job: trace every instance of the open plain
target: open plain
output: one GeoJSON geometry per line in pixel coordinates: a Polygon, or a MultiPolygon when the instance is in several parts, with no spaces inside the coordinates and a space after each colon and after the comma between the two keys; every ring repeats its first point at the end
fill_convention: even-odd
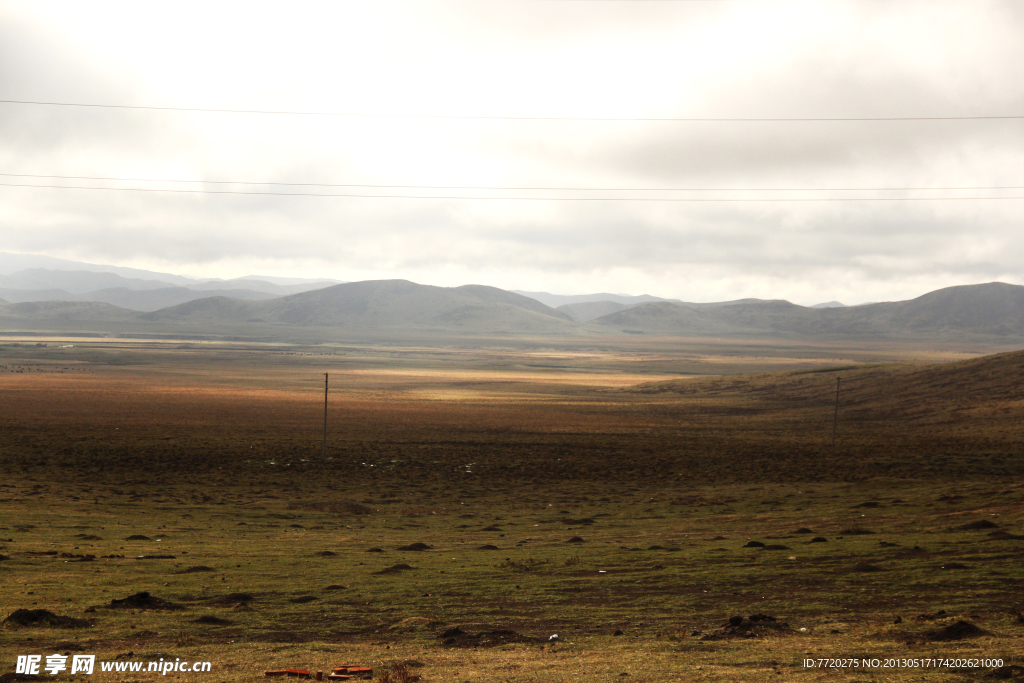
{"type": "MultiPolygon", "coordinates": [[[[185,680],[254,681],[270,668],[324,669],[348,661],[372,665],[378,678],[401,680],[405,670],[430,681],[975,680],[1022,675],[1024,584],[1024,354],[998,346],[794,343],[699,339],[464,340],[429,345],[337,344],[312,345],[31,337],[0,341],[0,596],[7,618],[18,609],[45,610],[74,622],[7,619],[0,633],[5,663],[21,654],[84,653],[116,661],[210,660],[211,674],[167,674],[185,680]],[[323,453],[323,372],[330,372],[327,453],[323,453]],[[842,376],[835,447],[832,443],[836,378],[842,376]],[[849,660],[839,669],[818,666],[827,659],[849,660]]],[[[158,674],[105,674],[103,680],[153,680],[158,674]]]]}

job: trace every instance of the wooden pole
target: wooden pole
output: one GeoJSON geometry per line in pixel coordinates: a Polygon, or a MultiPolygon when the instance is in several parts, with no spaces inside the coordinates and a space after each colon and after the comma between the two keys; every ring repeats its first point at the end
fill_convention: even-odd
{"type": "Polygon", "coordinates": [[[328,373],[325,372],[325,386],[324,409],[323,441],[323,458],[326,462],[327,456],[327,427],[328,393],[328,373]]]}
{"type": "Polygon", "coordinates": [[[839,400],[841,377],[837,377],[836,394],[835,399],[834,418],[832,440],[832,454],[835,455],[836,451],[836,440],[838,416],[839,400]]]}

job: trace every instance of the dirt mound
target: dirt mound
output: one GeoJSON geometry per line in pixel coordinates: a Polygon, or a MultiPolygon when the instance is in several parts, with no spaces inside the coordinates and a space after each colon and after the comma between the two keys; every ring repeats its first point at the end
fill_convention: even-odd
{"type": "Polygon", "coordinates": [[[337,584],[327,585],[323,590],[327,591],[342,590],[348,587],[341,585],[337,584]]]}
{"type": "Polygon", "coordinates": [[[852,569],[852,571],[857,572],[863,572],[867,573],[885,571],[881,568],[868,562],[857,562],[852,569]]]}
{"type": "Polygon", "coordinates": [[[374,512],[373,508],[364,505],[349,501],[328,501],[320,502],[313,501],[309,502],[295,502],[288,505],[288,509],[293,510],[298,509],[313,510],[323,512],[330,512],[339,514],[362,515],[370,514],[374,512]]]}
{"type": "Polygon", "coordinates": [[[719,535],[712,538],[706,540],[710,541],[717,541],[728,540],[723,536],[719,535]]]}
{"type": "Polygon", "coordinates": [[[401,564],[396,564],[374,573],[378,575],[382,575],[398,573],[405,571],[413,570],[414,568],[409,565],[400,563],[401,564]]]}
{"type": "Polygon", "coordinates": [[[957,570],[968,569],[969,566],[961,563],[955,562],[951,562],[943,565],[940,568],[944,570],[957,570]]]}
{"type": "Polygon", "coordinates": [[[988,632],[968,622],[959,620],[954,623],[946,626],[926,633],[926,637],[930,640],[935,641],[950,641],[966,639],[988,634],[988,632]]]}
{"type": "Polygon", "coordinates": [[[325,557],[333,557],[338,554],[332,551],[326,550],[315,553],[316,556],[325,557]]]}
{"type": "Polygon", "coordinates": [[[997,530],[986,535],[993,540],[1024,540],[1024,535],[1010,533],[1004,530],[997,530]]]}
{"type": "Polygon", "coordinates": [[[252,594],[244,593],[232,593],[219,597],[208,600],[208,604],[215,605],[236,605],[239,603],[248,603],[254,599],[252,594]]]}
{"type": "Polygon", "coordinates": [[[764,546],[764,550],[789,550],[789,547],[781,544],[769,544],[764,546]]]}
{"type": "Polygon", "coordinates": [[[546,642],[544,639],[522,635],[512,630],[505,629],[479,632],[475,634],[464,632],[460,627],[454,627],[443,632],[440,636],[443,645],[450,647],[468,648],[481,647],[493,647],[516,643],[539,643],[546,642]]]}
{"type": "Polygon", "coordinates": [[[102,540],[102,538],[98,536],[89,534],[79,534],[75,537],[85,541],[95,541],[102,540]]]}
{"type": "Polygon", "coordinates": [[[424,543],[420,542],[416,542],[404,546],[400,546],[397,550],[404,551],[421,551],[432,550],[432,547],[424,543]]]}
{"type": "Polygon", "coordinates": [[[488,544],[478,546],[477,550],[498,550],[500,549],[496,546],[488,544]]]}
{"type": "Polygon", "coordinates": [[[375,553],[383,553],[384,551],[383,549],[374,547],[374,548],[367,549],[366,552],[375,553]]]}
{"type": "Polygon", "coordinates": [[[881,507],[881,504],[875,501],[868,501],[852,506],[854,509],[863,508],[877,508],[881,507]]]}
{"type": "Polygon", "coordinates": [[[871,530],[860,528],[852,528],[850,529],[841,530],[840,534],[844,536],[851,536],[868,535],[878,533],[871,530]]]}
{"type": "Polygon", "coordinates": [[[566,543],[571,543],[575,544],[580,543],[584,543],[585,541],[583,538],[578,536],[574,536],[566,541],[566,543]]]}
{"type": "Polygon", "coordinates": [[[749,548],[764,548],[765,544],[759,541],[755,541],[751,540],[742,547],[749,548]]]}
{"type": "Polygon", "coordinates": [[[499,532],[503,529],[495,525],[492,525],[481,529],[481,531],[495,532],[499,532]]]}
{"type": "Polygon", "coordinates": [[[113,609],[131,609],[154,610],[177,610],[184,609],[183,606],[167,601],[152,595],[149,592],[143,591],[121,599],[112,599],[108,608],[113,609]]]}
{"type": "Polygon", "coordinates": [[[796,632],[786,623],[780,622],[774,617],[763,614],[755,614],[746,618],[739,616],[733,616],[721,628],[700,637],[701,640],[715,640],[735,638],[751,638],[792,634],[796,632]]]}
{"type": "Polygon", "coordinates": [[[827,539],[825,537],[817,536],[813,538],[807,543],[818,543],[827,542],[827,539]]]}
{"type": "Polygon", "coordinates": [[[182,573],[189,573],[212,572],[216,571],[212,567],[201,565],[189,567],[182,571],[182,573]]]}
{"type": "Polygon", "coordinates": [[[232,623],[228,620],[222,619],[212,615],[203,615],[194,620],[193,623],[212,625],[228,625],[232,623]]]}
{"type": "Polygon", "coordinates": [[[999,525],[984,519],[954,527],[959,530],[982,530],[999,528],[999,525]]]}
{"type": "Polygon", "coordinates": [[[153,539],[144,535],[139,534],[129,535],[125,540],[134,541],[149,541],[153,539]]]}
{"type": "Polygon", "coordinates": [[[319,598],[315,596],[311,595],[305,595],[289,599],[289,603],[302,604],[314,601],[319,600],[319,598]]]}
{"type": "Polygon", "coordinates": [[[805,527],[802,527],[793,532],[795,534],[810,534],[814,533],[813,531],[805,527]]]}
{"type": "Polygon", "coordinates": [[[993,669],[983,677],[999,680],[1011,679],[1016,677],[1020,677],[1024,678],[1024,666],[1016,665],[1007,665],[993,669]]]}
{"type": "Polygon", "coordinates": [[[15,611],[3,620],[4,625],[35,627],[76,628],[88,627],[93,625],[93,620],[76,618],[58,615],[45,609],[26,609],[22,608],[15,611]]]}
{"type": "Polygon", "coordinates": [[[574,526],[588,526],[596,523],[596,520],[588,517],[588,518],[573,519],[565,518],[558,521],[563,524],[574,526]]]}

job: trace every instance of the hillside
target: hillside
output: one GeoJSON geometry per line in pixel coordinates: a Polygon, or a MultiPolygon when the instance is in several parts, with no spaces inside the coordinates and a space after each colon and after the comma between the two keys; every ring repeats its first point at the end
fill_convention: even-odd
{"type": "Polygon", "coordinates": [[[146,321],[210,325],[252,323],[359,330],[416,329],[468,333],[548,333],[573,331],[574,325],[566,315],[531,299],[495,288],[474,285],[452,288],[425,286],[402,280],[387,280],[349,283],[265,301],[243,301],[214,297],[185,303],[141,316],[146,321]]]}
{"type": "Polygon", "coordinates": [[[726,305],[700,305],[701,316],[694,316],[692,305],[664,302],[643,304],[592,320],[595,325],[654,334],[700,336],[728,334],[823,338],[831,337],[892,339],[913,338],[946,338],[954,340],[988,337],[1024,339],[1024,287],[1001,282],[941,289],[908,301],[873,304],[851,307],[809,308],[781,301],[730,302],[726,305]]]}
{"type": "Polygon", "coordinates": [[[10,323],[15,321],[20,322],[41,321],[54,322],[81,322],[85,323],[130,321],[136,318],[137,312],[103,303],[52,301],[50,302],[33,302],[13,303],[0,308],[0,321],[4,321],[1,327],[10,329],[10,323]]]}

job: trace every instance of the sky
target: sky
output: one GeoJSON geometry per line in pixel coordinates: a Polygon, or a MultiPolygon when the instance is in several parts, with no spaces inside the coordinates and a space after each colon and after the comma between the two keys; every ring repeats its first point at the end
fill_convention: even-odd
{"type": "Polygon", "coordinates": [[[64,2],[0,0],[0,100],[108,105],[112,108],[0,102],[0,250],[200,276],[229,278],[250,274],[354,280],[401,278],[445,287],[473,283],[530,291],[647,294],[692,301],[777,297],[807,305],[834,299],[849,304],[910,298],[941,287],[995,281],[1024,284],[1024,118],[879,121],[781,120],[1024,116],[1024,3],[1019,0],[448,0],[294,2],[64,2]]]}

